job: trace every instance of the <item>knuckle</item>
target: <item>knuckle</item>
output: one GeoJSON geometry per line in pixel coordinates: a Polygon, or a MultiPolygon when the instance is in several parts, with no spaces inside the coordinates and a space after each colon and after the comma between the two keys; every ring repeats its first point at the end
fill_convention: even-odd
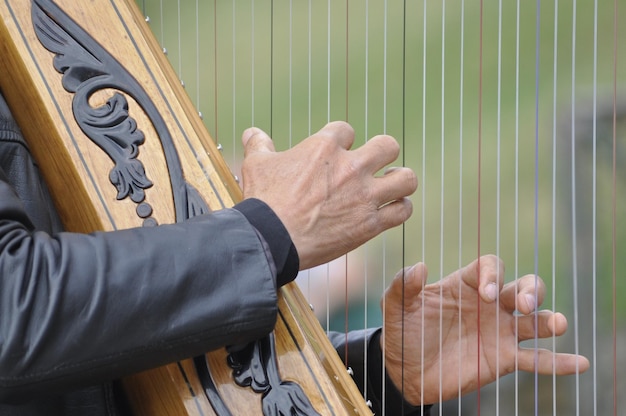
{"type": "Polygon", "coordinates": [[[375,201],[375,197],[371,188],[363,185],[355,187],[355,202],[361,205],[362,207],[360,216],[366,218],[373,216],[376,210],[375,201]]]}
{"type": "Polygon", "coordinates": [[[355,132],[351,125],[346,122],[342,121],[335,121],[329,123],[323,128],[316,133],[315,136],[330,144],[336,144],[338,139],[345,137],[349,137],[354,138],[355,132]]]}
{"type": "Polygon", "coordinates": [[[370,235],[373,237],[379,234],[389,227],[385,226],[385,221],[378,216],[374,214],[369,216],[365,222],[365,224],[370,235]]]}
{"type": "MultiPolygon", "coordinates": [[[[352,230],[357,233],[355,240],[362,241],[368,240],[379,233],[381,229],[381,221],[377,213],[377,209],[368,203],[362,203],[359,208],[354,211],[356,215],[353,217],[355,226],[352,230]]],[[[368,197],[366,191],[363,191],[359,196],[363,198],[361,201],[366,201],[368,197]]]]}
{"type": "Polygon", "coordinates": [[[354,130],[352,126],[347,122],[343,121],[335,121],[328,123],[327,126],[328,127],[335,131],[339,133],[344,134],[355,135],[354,130]]]}
{"type": "MultiPolygon", "coordinates": [[[[366,165],[366,161],[363,159],[358,157],[354,157],[354,155],[350,155],[353,157],[349,157],[348,163],[342,165],[346,171],[347,176],[360,176],[360,173],[365,170],[366,165]]],[[[358,189],[361,191],[367,190],[363,185],[358,189]]]]}

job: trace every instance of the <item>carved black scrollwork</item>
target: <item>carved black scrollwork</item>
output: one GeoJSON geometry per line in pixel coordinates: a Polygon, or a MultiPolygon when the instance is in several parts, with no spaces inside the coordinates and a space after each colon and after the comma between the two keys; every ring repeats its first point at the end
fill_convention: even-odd
{"type": "MultiPolygon", "coordinates": [[[[74,94],[72,105],[75,120],[87,137],[102,149],[115,163],[108,177],[117,190],[117,199],[129,198],[137,204],[136,212],[139,217],[144,219],[144,226],[158,225],[152,216],[153,208],[145,201],[145,190],[153,185],[147,177],[143,163],[138,159],[140,146],[145,142],[145,136],[129,113],[129,103],[124,93],[132,98],[148,116],[157,134],[164,152],[172,188],[177,223],[197,215],[209,212],[209,208],[196,189],[184,180],[181,163],[169,129],[155,105],[135,78],[107,51],[51,0],[33,0],[32,19],[36,34],[43,46],[55,55],[53,62],[54,68],[62,75],[62,85],[69,92],[74,94]],[[93,107],[89,100],[95,93],[106,89],[114,90],[114,94],[101,107],[93,107]]],[[[299,385],[281,380],[277,364],[274,336],[270,335],[250,344],[247,348],[230,352],[229,361],[234,370],[233,375],[239,385],[249,387],[262,396],[264,415],[318,415],[299,385]]],[[[230,412],[217,391],[208,369],[205,357],[195,357],[194,362],[208,399],[218,415],[229,416],[230,412]]]]}
{"type": "Polygon", "coordinates": [[[297,383],[281,380],[276,359],[275,343],[274,334],[270,335],[240,348],[230,347],[228,360],[233,372],[236,383],[243,387],[250,387],[257,393],[262,394],[262,407],[264,416],[278,416],[285,415],[296,416],[319,415],[315,410],[302,389],[297,383]]]}
{"type": "MultiPolygon", "coordinates": [[[[36,34],[44,47],[55,54],[53,64],[56,70],[63,75],[62,80],[63,87],[74,95],[72,106],[75,119],[83,132],[109,156],[115,164],[108,177],[117,189],[117,199],[129,198],[137,204],[144,202],[146,189],[153,185],[147,177],[143,163],[138,159],[139,147],[145,140],[144,134],[137,127],[137,123],[129,114],[129,104],[125,94],[133,98],[149,117],[161,142],[165,157],[172,187],[177,221],[182,221],[194,215],[209,212],[209,208],[196,190],[184,180],[181,164],[169,130],[157,108],[136,79],[108,52],[53,2],[49,0],[33,0],[32,18],[36,34]],[[106,89],[117,91],[101,107],[92,107],[89,100],[97,92],[106,89]]],[[[153,219],[144,217],[145,225],[157,224],[153,219]]],[[[143,205],[142,212],[152,211],[143,205]]]]}

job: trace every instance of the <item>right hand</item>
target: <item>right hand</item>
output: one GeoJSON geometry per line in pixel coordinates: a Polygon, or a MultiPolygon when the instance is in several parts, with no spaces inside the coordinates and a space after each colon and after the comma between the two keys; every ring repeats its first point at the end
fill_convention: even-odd
{"type": "Polygon", "coordinates": [[[458,397],[459,393],[466,394],[490,383],[516,370],[561,375],[582,373],[589,368],[589,359],[580,355],[554,352],[546,349],[521,347],[520,343],[528,340],[549,338],[563,335],[568,327],[565,315],[547,310],[538,311],[545,297],[546,287],[540,276],[527,275],[504,285],[504,263],[495,256],[484,256],[445,278],[427,285],[427,270],[423,262],[399,272],[384,295],[384,328],[381,346],[385,354],[385,363],[388,375],[398,389],[403,390],[405,399],[412,404],[433,403],[458,397]]]}
{"type": "Polygon", "coordinates": [[[245,153],[242,169],[244,198],[257,198],[268,204],[282,221],[290,235],[300,257],[300,268],[305,269],[325,263],[354,249],[383,231],[407,221],[412,212],[412,205],[407,197],[417,189],[417,177],[410,168],[396,168],[387,170],[383,176],[374,176],[377,172],[397,159],[400,149],[398,144],[392,137],[385,135],[376,136],[358,149],[350,150],[354,140],[354,132],[351,126],[344,122],[333,122],[289,150],[282,152],[276,152],[271,138],[259,128],[248,128],[242,136],[245,153]]]}

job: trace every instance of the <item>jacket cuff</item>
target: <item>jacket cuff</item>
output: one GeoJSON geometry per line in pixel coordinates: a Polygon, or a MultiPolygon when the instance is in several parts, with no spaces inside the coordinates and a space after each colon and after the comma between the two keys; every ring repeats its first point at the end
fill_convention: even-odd
{"type": "Polygon", "coordinates": [[[259,199],[251,198],[236,204],[233,208],[241,212],[263,238],[268,246],[276,268],[277,279],[277,287],[280,287],[294,280],[299,270],[299,257],[296,248],[291,239],[287,230],[280,219],[268,205],[259,199]]]}
{"type": "Polygon", "coordinates": [[[374,394],[371,399],[375,408],[382,409],[384,402],[384,414],[409,416],[412,415],[429,415],[431,405],[417,406],[412,405],[403,398],[402,393],[394,384],[388,375],[388,371],[383,371],[383,363],[382,350],[380,346],[380,339],[382,332],[381,328],[372,335],[368,346],[369,364],[367,369],[372,391],[378,393],[384,392],[385,398],[374,394]],[[381,376],[384,372],[384,391],[382,387],[383,380],[381,376]]]}

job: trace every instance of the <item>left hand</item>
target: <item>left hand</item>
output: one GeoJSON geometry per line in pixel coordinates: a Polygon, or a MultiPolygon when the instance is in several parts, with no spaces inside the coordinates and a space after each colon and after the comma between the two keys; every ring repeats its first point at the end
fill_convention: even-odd
{"type": "Polygon", "coordinates": [[[421,263],[398,273],[384,295],[385,321],[381,346],[384,352],[389,376],[399,390],[404,390],[405,399],[415,405],[432,403],[457,397],[460,383],[462,395],[470,392],[516,370],[516,360],[518,369],[523,371],[562,375],[586,371],[590,363],[585,357],[546,350],[521,348],[518,343],[525,340],[563,335],[567,328],[567,321],[564,315],[550,311],[537,311],[545,296],[545,285],[540,278],[528,275],[503,286],[504,266],[501,260],[494,256],[484,256],[436,283],[423,286],[427,276],[426,266],[421,263]],[[402,303],[404,290],[404,308],[402,303]]]}
{"type": "Polygon", "coordinates": [[[271,207],[286,228],[298,253],[301,270],[326,263],[354,249],[387,229],[399,225],[407,220],[412,212],[412,204],[408,197],[417,189],[417,177],[411,169],[405,167],[389,169],[382,175],[377,175],[380,170],[397,159],[401,149],[398,142],[389,135],[377,135],[358,148],[351,150],[355,137],[354,129],[346,122],[332,122],[324,126],[321,130],[284,152],[276,152],[271,138],[259,128],[246,129],[242,137],[245,153],[242,169],[244,198],[258,198],[271,207]]]}

